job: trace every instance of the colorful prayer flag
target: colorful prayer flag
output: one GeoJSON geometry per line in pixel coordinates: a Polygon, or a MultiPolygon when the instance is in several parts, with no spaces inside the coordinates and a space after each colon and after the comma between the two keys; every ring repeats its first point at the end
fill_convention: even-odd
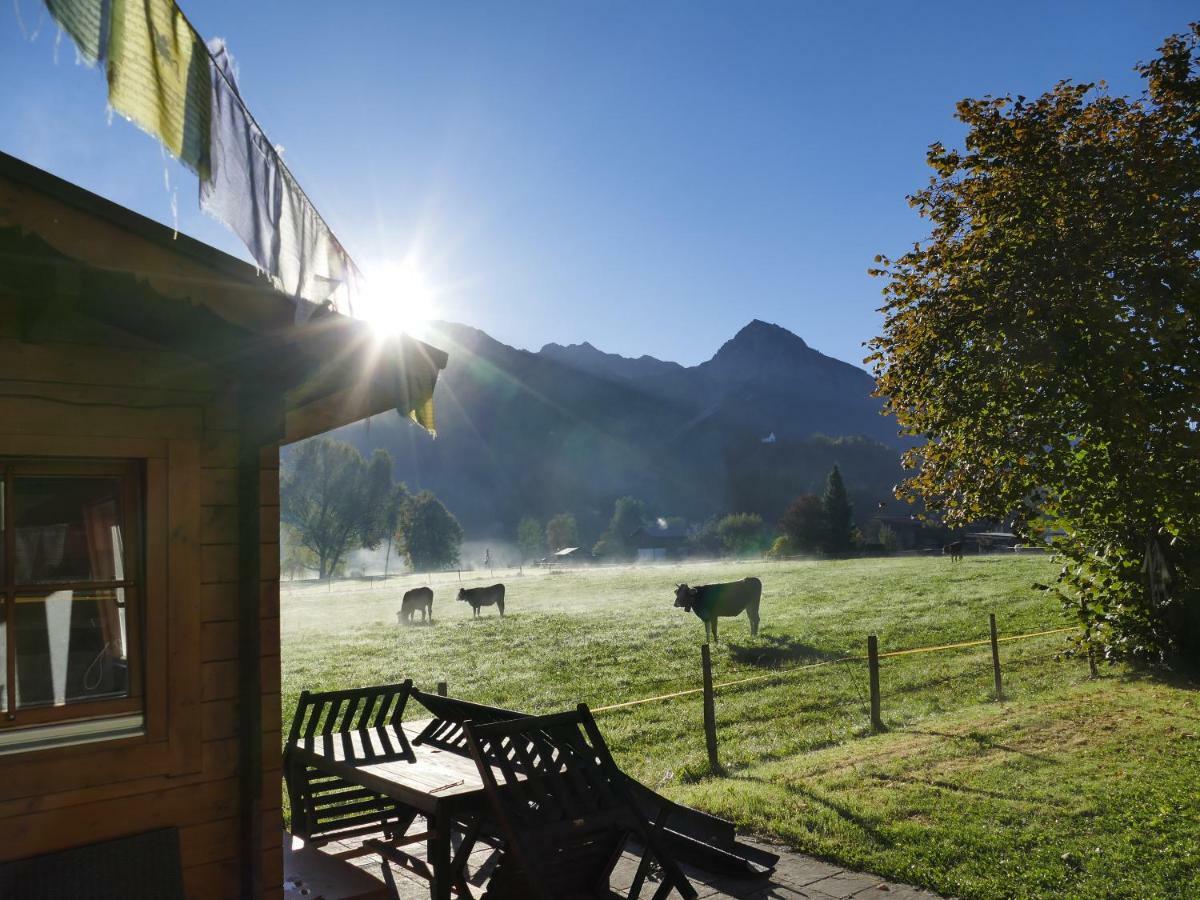
{"type": "Polygon", "coordinates": [[[173,0],[112,0],[111,24],[107,60],[109,101],[114,109],[151,134],[156,135],[174,156],[204,179],[209,175],[210,115],[210,60],[207,50],[173,0]]]}
{"type": "Polygon", "coordinates": [[[259,266],[272,276],[280,290],[305,302],[297,303],[297,322],[306,320],[317,304],[329,302],[339,311],[350,312],[351,297],[361,276],[353,262],[281,160],[277,152],[247,110],[241,98],[232,58],[222,41],[214,40],[209,46],[213,62],[211,72],[211,138],[210,177],[200,182],[200,205],[205,211],[227,224],[242,239],[259,266]]]}
{"type": "Polygon", "coordinates": [[[110,0],[46,0],[46,5],[51,15],[76,44],[80,55],[89,65],[93,65],[105,57],[108,43],[110,14],[110,0]]]}

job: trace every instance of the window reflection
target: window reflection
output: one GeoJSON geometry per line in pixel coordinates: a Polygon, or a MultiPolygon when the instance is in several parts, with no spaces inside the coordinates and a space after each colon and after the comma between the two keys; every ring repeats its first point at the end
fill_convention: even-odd
{"type": "Polygon", "coordinates": [[[74,701],[128,696],[129,684],[123,589],[102,589],[82,591],[63,590],[44,595],[19,594],[16,601],[15,616],[16,692],[18,709],[63,704],[74,701]]]}
{"type": "Polygon", "coordinates": [[[38,476],[14,478],[13,514],[14,544],[14,581],[18,584],[88,581],[111,581],[124,579],[123,550],[120,523],[119,480],[115,478],[38,476]]]}

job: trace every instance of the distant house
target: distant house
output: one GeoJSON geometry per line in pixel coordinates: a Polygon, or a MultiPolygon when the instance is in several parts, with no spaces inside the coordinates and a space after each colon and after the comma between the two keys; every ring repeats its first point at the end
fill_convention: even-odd
{"type": "Polygon", "coordinates": [[[969,532],[964,535],[965,539],[975,543],[980,553],[985,553],[994,550],[1013,550],[1017,544],[1021,541],[1020,537],[1010,532],[994,531],[987,531],[983,532],[969,532]]]}
{"type": "Polygon", "coordinates": [[[688,535],[685,527],[669,525],[662,519],[648,525],[640,527],[631,534],[631,542],[637,550],[637,562],[646,562],[685,558],[688,554],[688,535]]]}
{"type": "Polygon", "coordinates": [[[566,547],[557,551],[550,556],[546,562],[550,566],[555,567],[576,564],[581,561],[581,555],[578,547],[566,547]]]}

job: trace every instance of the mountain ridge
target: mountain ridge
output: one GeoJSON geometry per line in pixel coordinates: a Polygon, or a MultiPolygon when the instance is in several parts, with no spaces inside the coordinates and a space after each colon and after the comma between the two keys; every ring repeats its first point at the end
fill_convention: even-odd
{"type": "Polygon", "coordinates": [[[617,497],[631,494],[644,500],[655,515],[681,516],[695,522],[722,512],[756,512],[771,524],[798,492],[819,491],[832,464],[839,463],[860,509],[874,508],[899,477],[899,440],[894,420],[880,416],[872,376],[849,364],[820,354],[787,329],[755,319],[719,347],[710,359],[689,368],[647,355],[637,359],[602,352],[588,342],[572,345],[547,344],[536,352],[512,347],[473,327],[447,322],[431,323],[425,340],[449,353],[449,363],[437,386],[438,438],[433,442],[412,424],[394,417],[344,428],[337,434],[366,452],[382,446],[393,454],[397,476],[415,490],[430,488],[442,498],[471,535],[511,537],[520,518],[529,514],[543,521],[560,511],[576,514],[585,541],[602,531],[617,497]]]}
{"type": "Polygon", "coordinates": [[[719,347],[710,358],[690,366],[646,354],[634,357],[602,350],[587,340],[577,343],[563,344],[556,342],[549,342],[533,353],[587,368],[589,361],[604,359],[606,366],[623,364],[669,368],[673,370],[693,370],[712,362],[723,355],[728,355],[753,340],[761,346],[768,337],[778,343],[787,342],[794,344],[800,350],[851,368],[869,376],[867,372],[855,364],[822,353],[809,346],[802,337],[782,326],[755,318],[719,347]]]}

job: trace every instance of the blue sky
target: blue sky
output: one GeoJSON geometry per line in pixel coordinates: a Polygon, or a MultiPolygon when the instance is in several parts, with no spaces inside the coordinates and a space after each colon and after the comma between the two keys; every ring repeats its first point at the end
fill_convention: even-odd
{"type": "MultiPolygon", "coordinates": [[[[1039,93],[1061,78],[1108,81],[1117,93],[1141,90],[1132,66],[1197,15],[1193,2],[1004,3],[600,2],[515,3],[267,2],[180,0],[204,37],[225,37],[239,66],[243,96],[325,217],[364,269],[414,255],[435,289],[439,316],[474,325],[517,347],[588,340],[604,350],[698,363],[753,317],[779,323],[830,355],[857,363],[879,324],[879,284],[865,274],[875,253],[899,254],[925,231],[903,198],[926,181],[926,145],[962,138],[952,115],[955,100],[987,93],[1039,93]]],[[[36,0],[0,6],[0,148],[162,222],[173,222],[164,169],[177,192],[179,229],[245,259],[236,237],[197,209],[195,176],[163,157],[156,142],[119,118],[108,123],[102,74],[79,65],[36,0]]]]}

